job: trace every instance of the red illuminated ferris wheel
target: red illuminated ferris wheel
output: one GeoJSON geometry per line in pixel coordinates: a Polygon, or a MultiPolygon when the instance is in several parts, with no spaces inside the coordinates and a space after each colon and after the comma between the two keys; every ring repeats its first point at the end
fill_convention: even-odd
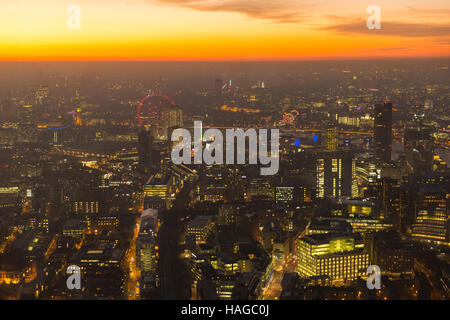
{"type": "Polygon", "coordinates": [[[165,107],[175,106],[175,102],[168,95],[164,94],[155,93],[146,96],[140,101],[137,112],[137,117],[140,125],[142,126],[151,125],[155,126],[161,123],[162,111],[165,107]]]}

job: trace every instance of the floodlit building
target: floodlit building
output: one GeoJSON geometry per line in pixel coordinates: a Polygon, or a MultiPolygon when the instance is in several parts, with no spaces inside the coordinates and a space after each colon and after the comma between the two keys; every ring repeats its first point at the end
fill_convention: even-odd
{"type": "Polygon", "coordinates": [[[145,207],[147,208],[162,209],[166,209],[168,204],[168,199],[170,186],[169,181],[170,179],[166,176],[157,175],[151,177],[148,182],[144,185],[145,203],[145,207]]]}
{"type": "Polygon", "coordinates": [[[369,265],[369,255],[364,249],[363,240],[359,234],[349,234],[330,233],[326,234],[319,234],[309,235],[299,238],[296,244],[296,248],[298,259],[297,271],[301,276],[306,278],[318,276],[329,276],[333,285],[341,285],[353,280],[364,275],[369,265]]]}
{"type": "Polygon", "coordinates": [[[425,186],[421,188],[421,198],[419,201],[418,213],[417,211],[415,222],[413,226],[412,237],[418,240],[426,240],[434,242],[437,244],[443,244],[450,245],[449,227],[450,223],[448,205],[450,198],[450,194],[444,190],[437,186],[425,186]]]}

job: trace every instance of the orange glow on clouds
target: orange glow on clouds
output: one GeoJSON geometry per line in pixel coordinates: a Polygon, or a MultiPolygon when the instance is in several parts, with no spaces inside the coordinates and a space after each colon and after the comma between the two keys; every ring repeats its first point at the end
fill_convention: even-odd
{"type": "Polygon", "coordinates": [[[450,50],[450,27],[448,18],[450,7],[448,1],[429,0],[425,9],[418,9],[419,1],[379,1],[382,12],[382,30],[368,30],[365,26],[367,17],[365,4],[355,0],[335,1],[324,1],[326,6],[301,6],[302,1],[285,0],[291,8],[279,1],[279,7],[252,0],[243,0],[236,2],[229,0],[205,0],[201,1],[187,0],[119,0],[114,2],[98,0],[61,1],[45,0],[19,0],[0,5],[0,60],[6,61],[19,60],[265,60],[367,58],[392,57],[448,57],[450,50]],[[81,9],[81,30],[69,30],[66,26],[68,15],[65,8],[76,3],[81,9]]]}

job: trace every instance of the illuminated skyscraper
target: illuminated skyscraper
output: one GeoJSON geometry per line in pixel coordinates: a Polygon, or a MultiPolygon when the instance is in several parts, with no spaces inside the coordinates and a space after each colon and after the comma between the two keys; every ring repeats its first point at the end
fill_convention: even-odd
{"type": "Polygon", "coordinates": [[[392,139],[392,104],[386,102],[384,103],[380,103],[375,106],[374,125],[374,151],[377,162],[382,163],[387,163],[391,161],[392,139]]]}
{"type": "Polygon", "coordinates": [[[450,224],[449,207],[450,194],[443,186],[437,185],[426,185],[421,187],[419,200],[417,198],[418,204],[415,223],[413,226],[412,236],[418,240],[426,240],[434,242],[438,244],[443,244],[450,245],[450,238],[449,231],[450,224]]]}
{"type": "Polygon", "coordinates": [[[352,197],[357,195],[358,191],[355,178],[355,160],[351,152],[341,151],[325,151],[317,154],[316,159],[316,198],[332,198],[339,199],[345,197],[352,197]]]}
{"type": "Polygon", "coordinates": [[[169,132],[169,128],[180,127],[184,126],[183,125],[183,115],[182,110],[180,107],[176,106],[170,106],[162,110],[161,118],[162,134],[162,139],[165,140],[169,139],[170,141],[170,138],[168,134],[169,132]]]}
{"type": "Polygon", "coordinates": [[[141,272],[156,272],[156,267],[158,252],[157,254],[158,248],[156,244],[156,236],[159,228],[158,217],[158,211],[154,209],[146,209],[141,215],[140,219],[139,234],[136,240],[136,251],[137,265],[141,272]]]}
{"type": "Polygon", "coordinates": [[[338,133],[339,135],[338,127],[332,123],[327,123],[326,128],[322,130],[321,138],[322,140],[322,149],[328,151],[336,151],[338,147],[338,133]]]}

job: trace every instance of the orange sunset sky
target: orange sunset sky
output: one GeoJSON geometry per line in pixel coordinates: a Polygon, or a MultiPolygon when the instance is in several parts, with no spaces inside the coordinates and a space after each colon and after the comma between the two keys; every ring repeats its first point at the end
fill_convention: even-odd
{"type": "Polygon", "coordinates": [[[393,0],[385,1],[343,0],[276,0],[272,1],[254,0],[16,0],[12,1],[0,0],[0,61],[46,60],[269,60],[422,57],[450,57],[450,0],[393,0]],[[366,26],[367,15],[366,8],[373,3],[381,8],[381,30],[368,30],[366,26]],[[65,11],[70,4],[81,7],[81,29],[69,30],[66,23],[69,16],[65,11]]]}

